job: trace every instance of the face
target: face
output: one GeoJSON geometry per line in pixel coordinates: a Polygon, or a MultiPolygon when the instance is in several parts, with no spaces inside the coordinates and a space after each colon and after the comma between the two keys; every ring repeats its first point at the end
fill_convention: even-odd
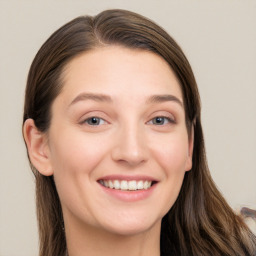
{"type": "Polygon", "coordinates": [[[65,223],[92,228],[118,234],[134,234],[145,231],[160,225],[162,218],[174,204],[180,190],[185,172],[191,169],[192,143],[189,139],[185,123],[185,114],[180,86],[174,74],[168,65],[161,57],[149,52],[113,46],[94,50],[73,59],[66,68],[63,75],[63,90],[53,103],[51,125],[49,129],[47,147],[49,159],[49,168],[54,176],[63,211],[65,223]]]}

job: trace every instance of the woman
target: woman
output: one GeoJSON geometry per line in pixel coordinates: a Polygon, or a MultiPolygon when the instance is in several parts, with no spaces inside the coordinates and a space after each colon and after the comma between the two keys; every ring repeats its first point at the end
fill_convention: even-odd
{"type": "Polygon", "coordinates": [[[67,255],[71,256],[94,255],[174,255],[256,255],[256,239],[239,217],[235,215],[217,189],[210,176],[206,161],[200,117],[200,102],[198,90],[190,65],[177,43],[162,29],[151,21],[137,14],[122,10],[107,10],[93,17],[87,16],[77,18],[60,28],[46,41],[37,54],[31,66],[27,83],[24,112],[23,134],[26,143],[31,166],[36,178],[36,192],[40,242],[40,255],[45,256],[67,255]]]}

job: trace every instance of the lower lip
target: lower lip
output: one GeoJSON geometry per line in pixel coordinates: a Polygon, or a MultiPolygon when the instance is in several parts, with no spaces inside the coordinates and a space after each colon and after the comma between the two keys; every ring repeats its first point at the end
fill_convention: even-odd
{"type": "Polygon", "coordinates": [[[158,184],[155,184],[148,189],[144,190],[145,189],[133,191],[126,191],[108,188],[100,184],[99,184],[103,190],[103,191],[109,195],[122,201],[129,202],[133,202],[143,200],[147,198],[152,194],[155,189],[157,185],[158,184]]]}

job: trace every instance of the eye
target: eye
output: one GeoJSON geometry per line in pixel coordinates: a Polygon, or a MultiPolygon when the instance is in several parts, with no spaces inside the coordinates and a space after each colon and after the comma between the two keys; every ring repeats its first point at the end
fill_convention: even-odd
{"type": "Polygon", "coordinates": [[[105,124],[106,121],[104,119],[97,117],[91,117],[82,122],[84,123],[92,126],[96,126],[105,124]]]}
{"type": "Polygon", "coordinates": [[[174,120],[173,120],[168,117],[160,116],[158,116],[149,121],[150,124],[157,125],[165,125],[170,123],[174,123],[174,120]]]}

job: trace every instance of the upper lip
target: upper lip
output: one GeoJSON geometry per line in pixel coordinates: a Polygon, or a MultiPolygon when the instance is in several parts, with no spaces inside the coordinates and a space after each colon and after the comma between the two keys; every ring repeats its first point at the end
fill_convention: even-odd
{"type": "Polygon", "coordinates": [[[134,181],[132,180],[137,181],[153,181],[157,182],[158,180],[150,176],[142,175],[117,175],[113,174],[115,175],[110,175],[104,176],[99,178],[98,181],[101,180],[119,180],[134,181]]]}

